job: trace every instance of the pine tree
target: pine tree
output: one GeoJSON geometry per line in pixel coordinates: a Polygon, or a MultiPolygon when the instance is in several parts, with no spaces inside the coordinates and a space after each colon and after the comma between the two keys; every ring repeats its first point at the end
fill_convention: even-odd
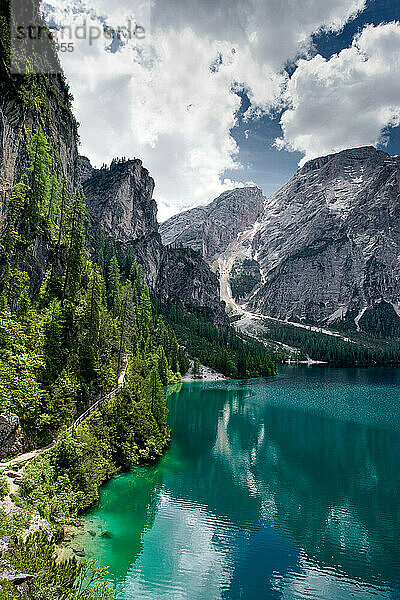
{"type": "Polygon", "coordinates": [[[64,350],[64,333],[65,321],[61,306],[57,300],[53,300],[48,309],[48,317],[45,326],[45,342],[44,346],[46,358],[46,367],[45,374],[46,380],[51,382],[61,371],[63,366],[64,350]]]}
{"type": "Polygon", "coordinates": [[[140,294],[139,303],[139,325],[143,330],[148,330],[151,324],[153,313],[148,287],[144,286],[140,294]]]}
{"type": "Polygon", "coordinates": [[[167,385],[171,374],[165,352],[164,347],[160,345],[157,350],[158,362],[158,372],[162,385],[167,385]]]}
{"type": "Polygon", "coordinates": [[[9,201],[9,214],[6,229],[2,237],[1,242],[2,259],[3,267],[0,279],[0,302],[1,308],[9,307],[14,311],[18,302],[22,296],[26,296],[29,283],[29,279],[27,274],[19,269],[19,264],[16,248],[18,244],[23,239],[17,230],[18,222],[25,207],[29,195],[30,189],[26,182],[26,177],[24,180],[15,186],[10,193],[9,201]]]}
{"type": "Polygon", "coordinates": [[[69,194],[68,185],[65,179],[62,180],[61,188],[60,209],[60,213],[58,222],[59,232],[57,244],[57,254],[61,246],[65,237],[64,232],[67,231],[67,226],[70,200],[69,199],[69,194]]]}
{"type": "Polygon", "coordinates": [[[195,357],[193,361],[192,374],[195,378],[200,377],[200,362],[199,358],[195,357]]]}
{"type": "Polygon", "coordinates": [[[27,206],[27,216],[35,226],[37,224],[41,215],[45,215],[48,209],[50,181],[50,170],[51,158],[48,143],[40,125],[33,133],[28,148],[29,163],[28,166],[28,173],[30,173],[30,189],[29,198],[27,206]]]}
{"type": "Polygon", "coordinates": [[[74,296],[79,286],[84,262],[84,246],[83,217],[83,203],[82,194],[79,189],[75,194],[75,198],[72,209],[71,223],[71,227],[66,269],[64,281],[64,297],[69,294],[70,298],[74,296]]]}
{"type": "Polygon", "coordinates": [[[160,429],[165,429],[166,424],[167,406],[165,397],[163,393],[157,366],[154,365],[150,373],[148,385],[151,411],[160,429]]]}
{"type": "Polygon", "coordinates": [[[51,235],[55,234],[56,229],[57,221],[59,217],[60,204],[61,186],[60,182],[56,174],[52,174],[50,181],[50,186],[49,199],[47,213],[47,220],[51,233],[51,235]]]}
{"type": "Polygon", "coordinates": [[[103,281],[97,265],[92,267],[90,274],[90,300],[89,305],[90,309],[89,320],[89,326],[92,342],[97,343],[100,331],[101,315],[103,300],[103,281]]]}
{"type": "Polygon", "coordinates": [[[132,339],[133,330],[132,328],[134,320],[132,313],[133,306],[132,304],[133,294],[132,287],[129,281],[125,286],[123,292],[122,312],[121,327],[119,350],[117,378],[120,372],[122,364],[122,358],[124,347],[125,340],[126,330],[130,331],[131,337],[132,339]]]}
{"type": "Polygon", "coordinates": [[[120,270],[117,258],[114,254],[110,262],[108,270],[108,293],[109,305],[113,310],[113,315],[116,316],[119,314],[120,308],[121,286],[121,279],[120,270]]]}

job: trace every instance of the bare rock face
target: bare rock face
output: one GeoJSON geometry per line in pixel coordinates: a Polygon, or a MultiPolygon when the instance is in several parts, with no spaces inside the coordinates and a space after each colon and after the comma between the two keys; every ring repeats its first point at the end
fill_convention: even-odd
{"type": "Polygon", "coordinates": [[[88,158],[84,156],[80,156],[79,160],[79,164],[80,180],[82,184],[84,183],[92,176],[94,169],[90,162],[88,158]]]}
{"type": "MultiPolygon", "coordinates": [[[[0,50],[2,57],[0,64],[0,180],[3,189],[0,198],[1,202],[8,201],[4,189],[19,181],[25,170],[29,132],[40,125],[43,129],[57,163],[57,169],[62,172],[71,185],[77,176],[77,123],[71,112],[72,100],[69,88],[61,71],[61,67],[53,44],[44,35],[40,50],[29,53],[29,57],[25,57],[29,62],[31,74],[27,77],[10,73],[9,56],[14,53],[10,48],[10,13],[11,9],[9,0],[0,4],[1,27],[0,50]],[[53,75],[35,75],[35,73],[58,73],[53,75]]],[[[40,0],[30,0],[23,3],[23,15],[26,23],[43,23],[40,0]]]]}
{"type": "Polygon", "coordinates": [[[139,159],[129,160],[114,160],[110,166],[99,169],[92,168],[88,159],[82,158],[81,162],[82,176],[81,180],[89,213],[90,223],[88,230],[88,237],[91,247],[91,254],[95,254],[96,247],[101,233],[132,250],[137,261],[143,268],[148,285],[154,290],[158,279],[163,249],[158,231],[157,218],[157,205],[153,199],[154,181],[139,159]]]}
{"type": "Polygon", "coordinates": [[[222,326],[227,323],[225,312],[225,304],[219,301],[219,280],[199,254],[188,248],[166,248],[163,257],[163,262],[160,277],[160,287],[166,290],[163,297],[179,299],[188,309],[201,307],[207,309],[210,319],[222,326]]]}
{"type": "Polygon", "coordinates": [[[172,217],[160,225],[160,233],[164,244],[178,246],[189,247],[199,252],[209,262],[225,251],[231,242],[235,241],[239,234],[249,229],[263,213],[265,199],[260,189],[253,187],[244,187],[225,192],[207,206],[195,208],[172,217]]]}
{"type": "Polygon", "coordinates": [[[125,252],[131,251],[142,268],[146,281],[153,293],[165,301],[181,302],[189,308],[209,308],[216,322],[220,324],[226,323],[224,305],[219,300],[219,286],[218,279],[211,271],[200,255],[193,253],[189,250],[180,251],[164,247],[158,230],[157,215],[157,205],[153,198],[154,181],[139,159],[127,160],[114,160],[109,167],[94,170],[87,159],[81,157],[82,183],[89,215],[89,224],[87,235],[89,242],[89,251],[94,258],[102,235],[118,244],[125,252]]]}
{"type": "Polygon", "coordinates": [[[29,445],[20,427],[20,421],[18,416],[12,413],[8,414],[0,414],[0,459],[2,460],[10,456],[18,455],[28,449],[29,445]]]}
{"type": "MultiPolygon", "coordinates": [[[[154,181],[139,159],[132,160],[116,160],[112,162],[109,168],[92,169],[90,177],[86,177],[83,183],[87,206],[101,226],[105,233],[112,236],[115,240],[125,243],[138,241],[145,236],[157,233],[156,204],[153,199],[154,181]]],[[[85,166],[87,174],[88,167],[86,158],[85,166]]]]}
{"type": "Polygon", "coordinates": [[[362,147],[310,161],[284,186],[267,201],[264,213],[255,226],[253,234],[243,241],[251,255],[260,265],[262,281],[246,300],[251,309],[274,317],[321,322],[331,322],[348,317],[358,326],[366,311],[381,305],[387,313],[387,304],[391,305],[392,318],[398,318],[400,303],[400,158],[391,156],[372,147],[362,147]]]}
{"type": "MultiPolygon", "coordinates": [[[[27,146],[30,132],[40,125],[46,136],[59,173],[63,175],[71,187],[78,181],[77,124],[71,112],[71,100],[68,88],[61,75],[50,75],[46,77],[32,76],[32,84],[31,97],[21,85],[22,77],[9,75],[1,61],[0,68],[0,238],[4,232],[10,212],[9,208],[10,190],[14,184],[20,181],[25,172],[28,155],[27,146]]],[[[48,239],[38,234],[29,246],[20,250],[20,268],[28,274],[30,295],[33,296],[39,289],[46,271],[50,255],[48,239]]],[[[0,277],[2,268],[2,253],[0,249],[0,277]]]]}
{"type": "Polygon", "coordinates": [[[244,188],[223,194],[208,206],[196,208],[173,217],[159,226],[164,243],[175,247],[186,246],[198,251],[211,263],[219,257],[230,270],[230,287],[237,301],[255,312],[277,318],[328,324],[343,321],[347,329],[363,331],[381,337],[396,337],[400,327],[400,157],[393,157],[372,147],[361,147],[311,160],[291,178],[289,182],[266,201],[258,188],[244,188]]]}
{"type": "Polygon", "coordinates": [[[7,210],[5,189],[20,181],[25,169],[27,157],[27,138],[26,133],[41,125],[48,140],[52,151],[58,162],[60,169],[71,185],[76,181],[78,172],[77,124],[70,110],[70,101],[68,89],[61,75],[51,75],[41,80],[40,93],[46,97],[46,109],[40,110],[36,106],[23,101],[15,83],[15,79],[0,68],[0,176],[3,192],[0,196],[0,233],[4,224],[4,220],[7,210]]]}

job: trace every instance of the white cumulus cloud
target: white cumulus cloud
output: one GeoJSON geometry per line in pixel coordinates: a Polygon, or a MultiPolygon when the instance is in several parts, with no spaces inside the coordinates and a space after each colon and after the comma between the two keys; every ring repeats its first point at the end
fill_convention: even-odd
{"type": "MultiPolygon", "coordinates": [[[[160,219],[191,206],[207,203],[223,191],[248,180],[248,176],[237,161],[238,147],[230,132],[236,123],[240,100],[235,91],[245,88],[251,101],[248,117],[268,111],[280,102],[288,77],[283,68],[286,62],[309,52],[312,33],[323,29],[337,31],[366,4],[364,0],[301,0],[294,2],[287,0],[175,0],[171,2],[154,0],[150,28],[144,43],[125,39],[110,51],[110,41],[102,38],[91,46],[84,40],[75,40],[75,51],[60,55],[75,98],[75,111],[81,126],[82,151],[98,166],[117,156],[140,157],[155,179],[160,219]],[[238,182],[224,179],[224,171],[236,168],[238,182]]],[[[87,25],[123,25],[126,19],[134,16],[135,1],[131,0],[116,0],[110,5],[103,0],[75,0],[68,5],[73,18],[86,18],[87,25]]],[[[61,0],[46,0],[46,11],[49,21],[66,20],[66,6],[61,0]]]]}
{"type": "Polygon", "coordinates": [[[355,37],[351,46],[327,60],[318,55],[310,60],[299,60],[297,68],[288,84],[285,98],[290,107],[282,115],[281,124],[284,135],[275,142],[279,148],[299,151],[304,154],[303,164],[306,160],[352,147],[385,143],[385,129],[400,124],[400,23],[393,22],[375,26],[369,25],[355,37]]]}

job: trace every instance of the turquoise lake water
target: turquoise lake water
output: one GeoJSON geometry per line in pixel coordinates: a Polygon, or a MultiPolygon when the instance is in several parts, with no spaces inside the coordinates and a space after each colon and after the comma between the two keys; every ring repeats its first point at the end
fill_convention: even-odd
{"type": "Polygon", "coordinates": [[[88,554],[110,568],[110,579],[116,587],[118,600],[305,600],[375,600],[400,598],[400,369],[334,369],[316,367],[285,367],[275,379],[185,384],[169,397],[169,421],[173,434],[171,447],[160,462],[117,477],[104,487],[99,505],[85,517],[87,532],[78,540],[88,554]]]}

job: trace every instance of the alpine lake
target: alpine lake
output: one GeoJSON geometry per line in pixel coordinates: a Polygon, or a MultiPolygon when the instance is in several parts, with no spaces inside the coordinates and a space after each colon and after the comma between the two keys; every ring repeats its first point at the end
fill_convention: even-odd
{"type": "Polygon", "coordinates": [[[323,366],[282,366],[277,377],[266,379],[185,383],[169,390],[169,424],[172,431],[172,444],[161,461],[115,477],[102,489],[100,503],[83,518],[84,526],[72,542],[84,548],[87,559],[96,558],[101,565],[109,565],[109,579],[116,590],[118,600],[375,600],[400,599],[400,369],[382,368],[358,369],[336,369],[323,366]]]}

